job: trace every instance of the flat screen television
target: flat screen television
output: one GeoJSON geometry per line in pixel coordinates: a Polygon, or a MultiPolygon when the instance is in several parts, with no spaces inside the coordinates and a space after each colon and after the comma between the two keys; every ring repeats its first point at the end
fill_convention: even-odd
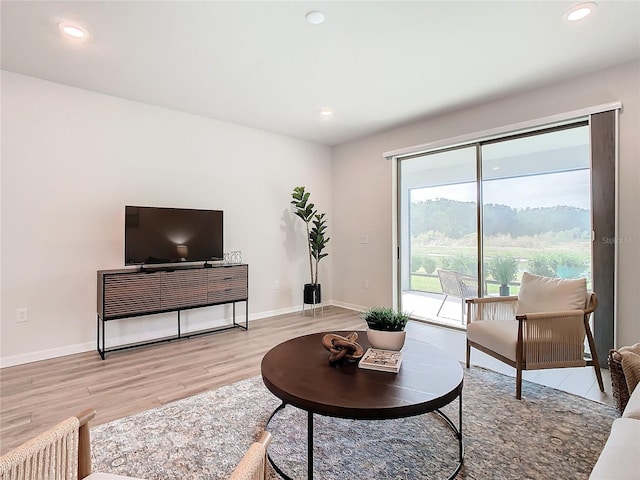
{"type": "Polygon", "coordinates": [[[125,265],[161,264],[168,263],[212,261],[223,258],[223,210],[209,210],[132,206],[125,206],[125,265]]]}

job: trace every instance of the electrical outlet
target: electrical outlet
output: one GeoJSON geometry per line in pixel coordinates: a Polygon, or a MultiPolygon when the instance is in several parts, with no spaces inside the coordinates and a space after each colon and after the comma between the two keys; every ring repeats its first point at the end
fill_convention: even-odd
{"type": "Polygon", "coordinates": [[[27,312],[28,314],[27,308],[18,308],[16,311],[16,323],[27,323],[28,321],[28,317],[27,312]]]}
{"type": "Polygon", "coordinates": [[[275,281],[274,284],[274,289],[276,290],[280,290],[280,281],[275,281]]]}
{"type": "Polygon", "coordinates": [[[362,235],[361,240],[361,244],[367,244],[369,243],[369,239],[368,235],[362,235]]]}
{"type": "Polygon", "coordinates": [[[364,279],[363,282],[363,287],[364,289],[368,289],[369,287],[369,281],[366,279],[364,279]]]}

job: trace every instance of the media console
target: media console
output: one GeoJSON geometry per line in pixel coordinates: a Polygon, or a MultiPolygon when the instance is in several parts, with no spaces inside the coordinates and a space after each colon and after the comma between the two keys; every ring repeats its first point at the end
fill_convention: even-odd
{"type": "Polygon", "coordinates": [[[108,352],[211,333],[235,328],[248,329],[248,264],[232,264],[230,265],[212,265],[189,267],[148,268],[137,270],[132,269],[102,270],[97,272],[97,350],[103,360],[108,352]],[[107,322],[121,319],[177,311],[177,333],[173,336],[125,345],[107,348],[105,338],[105,326],[107,322]],[[181,330],[180,312],[181,310],[233,303],[233,324],[183,334],[181,330]],[[245,302],[245,324],[236,323],[236,302],[245,302]]]}

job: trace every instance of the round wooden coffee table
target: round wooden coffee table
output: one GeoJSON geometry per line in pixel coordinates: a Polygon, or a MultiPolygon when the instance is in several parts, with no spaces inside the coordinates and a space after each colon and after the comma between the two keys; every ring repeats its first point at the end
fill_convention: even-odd
{"type": "MultiPolygon", "coordinates": [[[[459,451],[456,468],[448,478],[453,479],[462,467],[464,452],[462,433],[462,405],[463,371],[459,362],[431,344],[407,338],[403,351],[403,361],[398,374],[361,369],[354,363],[331,365],[328,360],[329,352],[320,344],[324,332],[295,338],[284,342],[271,349],[263,358],[261,368],[264,385],[283,402],[271,415],[270,420],[288,404],[308,412],[308,465],[307,470],[309,479],[313,479],[313,414],[352,419],[375,420],[402,418],[434,412],[440,415],[449,425],[458,441],[459,451]],[[458,398],[459,403],[459,417],[457,427],[440,409],[458,398]]],[[[366,350],[369,346],[365,332],[359,332],[358,342],[366,350]]],[[[285,479],[291,478],[271,461],[277,472],[285,479]]],[[[337,332],[345,335],[350,332],[337,332]]]]}

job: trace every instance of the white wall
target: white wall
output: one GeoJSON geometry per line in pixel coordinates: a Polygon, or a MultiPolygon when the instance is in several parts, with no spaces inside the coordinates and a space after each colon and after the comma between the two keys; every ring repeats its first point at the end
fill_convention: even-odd
{"type": "MultiPolygon", "coordinates": [[[[304,224],[290,213],[289,203],[292,187],[305,184],[315,202],[332,220],[331,150],[326,146],[81,90],[2,71],[1,257],[2,273],[0,360],[4,366],[96,348],[96,270],[124,267],[124,204],[225,210],[225,251],[242,250],[243,261],[249,264],[249,310],[251,319],[295,310],[302,304],[302,284],[308,281],[304,224]],[[16,308],[28,308],[28,323],[16,323],[16,308]],[[274,281],[280,281],[280,291],[274,289],[274,281]]],[[[175,314],[108,324],[108,335],[115,341],[139,338],[146,329],[152,333],[175,330],[175,314]]],[[[183,312],[186,328],[218,322],[230,315],[230,307],[215,307],[183,312]]],[[[324,299],[331,299],[331,255],[320,264],[324,299]]]]}
{"type": "MultiPolygon", "coordinates": [[[[335,148],[333,152],[326,146],[93,93],[2,71],[1,152],[1,275],[0,360],[4,366],[95,348],[96,270],[123,267],[124,204],[224,209],[225,213],[225,250],[241,250],[250,268],[250,319],[290,311],[301,305],[300,290],[308,275],[302,223],[291,215],[288,203],[293,186],[306,185],[318,205],[328,213],[331,241],[328,256],[320,267],[324,300],[356,308],[393,304],[393,164],[383,159],[382,152],[485,130],[617,100],[623,103],[620,130],[620,222],[618,316],[618,344],[636,343],[640,337],[640,322],[635,314],[640,266],[640,146],[640,64],[634,63],[490,103],[419,122],[335,148]],[[16,308],[28,307],[28,324],[16,324],[16,308]],[[281,281],[281,290],[274,291],[274,281],[281,281]]],[[[109,334],[115,341],[139,337],[144,330],[163,331],[174,327],[175,315],[133,320],[110,326],[109,334]]],[[[230,308],[217,307],[186,312],[187,325],[200,325],[230,315],[230,308]]]]}
{"type": "MultiPolygon", "coordinates": [[[[640,217],[637,210],[640,205],[640,64],[636,62],[540,89],[415,123],[335,148],[333,155],[333,203],[341,207],[334,212],[334,281],[334,303],[364,307],[375,305],[393,305],[393,207],[392,188],[394,175],[392,162],[381,159],[383,152],[487,130],[619,100],[624,104],[620,120],[619,218],[618,309],[617,341],[619,345],[632,344],[640,341],[640,319],[636,313],[640,284],[637,277],[640,267],[640,217]],[[359,242],[362,234],[369,234],[369,245],[364,245],[359,242]],[[363,278],[370,278],[369,289],[363,288],[363,278]]],[[[438,92],[425,92],[427,96],[438,92]]]]}

